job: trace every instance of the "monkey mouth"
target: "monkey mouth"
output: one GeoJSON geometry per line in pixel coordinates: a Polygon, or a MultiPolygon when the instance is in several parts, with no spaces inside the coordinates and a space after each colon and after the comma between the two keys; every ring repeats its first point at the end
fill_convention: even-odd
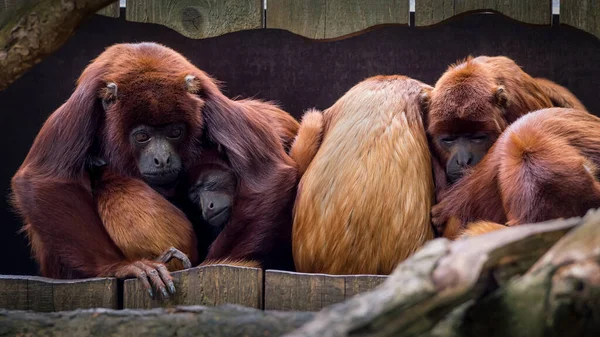
{"type": "Polygon", "coordinates": [[[206,220],[210,225],[220,230],[225,226],[229,219],[230,212],[229,208],[226,208],[211,217],[206,220]]]}
{"type": "Polygon", "coordinates": [[[177,181],[179,176],[179,171],[171,170],[173,171],[153,172],[144,172],[143,175],[145,181],[150,184],[155,185],[166,185],[171,184],[177,181]]]}

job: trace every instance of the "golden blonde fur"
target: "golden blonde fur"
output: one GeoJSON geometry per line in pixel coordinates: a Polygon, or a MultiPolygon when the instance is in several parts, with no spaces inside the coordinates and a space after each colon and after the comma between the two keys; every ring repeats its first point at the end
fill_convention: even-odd
{"type": "Polygon", "coordinates": [[[291,149],[290,154],[291,158],[297,163],[298,172],[300,177],[304,174],[310,163],[316,154],[322,141],[323,123],[323,116],[321,111],[314,109],[309,110],[303,115],[301,123],[302,127],[299,129],[291,149]]]}
{"type": "MultiPolygon", "coordinates": [[[[430,215],[434,192],[430,154],[423,124],[420,97],[423,91],[431,89],[427,84],[402,76],[377,76],[365,80],[352,88],[331,107],[323,112],[323,134],[320,146],[296,141],[291,152],[295,153],[294,147],[310,148],[315,145],[318,150],[300,181],[294,211],[293,234],[293,250],[296,269],[300,272],[339,274],[389,274],[397,265],[433,237],[430,215]]],[[[299,135],[303,133],[305,123],[301,123],[299,135]]]]}
{"type": "MultiPolygon", "coordinates": [[[[169,202],[143,182],[137,179],[122,177],[108,172],[103,175],[100,187],[96,194],[99,215],[110,237],[123,253],[127,259],[133,260],[157,258],[169,248],[174,247],[187,255],[193,265],[198,264],[198,255],[196,245],[196,239],[192,225],[183,212],[169,202]],[[135,198],[130,197],[135,194],[135,198]]],[[[171,271],[184,269],[182,263],[175,258],[165,265],[171,271]]]]}
{"type": "Polygon", "coordinates": [[[489,221],[479,221],[468,224],[466,229],[462,230],[458,238],[464,238],[471,237],[491,232],[508,228],[508,226],[489,221]]]}

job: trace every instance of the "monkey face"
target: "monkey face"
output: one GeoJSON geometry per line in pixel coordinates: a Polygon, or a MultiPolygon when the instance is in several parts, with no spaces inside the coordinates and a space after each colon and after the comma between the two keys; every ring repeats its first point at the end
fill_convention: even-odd
{"type": "Polygon", "coordinates": [[[236,187],[236,182],[235,175],[231,172],[225,169],[209,169],[201,172],[194,186],[190,189],[189,194],[190,199],[195,203],[201,212],[204,219],[219,233],[229,221],[232,211],[236,187]]]}

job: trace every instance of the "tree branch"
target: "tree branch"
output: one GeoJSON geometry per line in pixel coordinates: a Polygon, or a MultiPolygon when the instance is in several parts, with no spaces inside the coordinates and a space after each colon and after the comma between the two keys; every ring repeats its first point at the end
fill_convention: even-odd
{"type": "Polygon", "coordinates": [[[116,0],[40,0],[36,1],[24,1],[20,7],[14,8],[8,13],[3,13],[0,23],[0,90],[3,90],[46,56],[54,52],[70,38],[77,27],[87,18],[116,0]]]}

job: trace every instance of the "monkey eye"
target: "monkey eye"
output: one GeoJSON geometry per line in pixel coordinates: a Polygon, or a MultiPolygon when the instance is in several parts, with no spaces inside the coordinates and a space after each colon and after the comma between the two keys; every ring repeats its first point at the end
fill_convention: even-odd
{"type": "Polygon", "coordinates": [[[477,134],[470,137],[470,140],[475,143],[480,143],[486,140],[487,139],[487,135],[485,134],[477,134]]]}
{"type": "Polygon", "coordinates": [[[457,139],[453,137],[443,137],[445,138],[441,138],[441,142],[446,145],[450,145],[457,139]]]}
{"type": "Polygon", "coordinates": [[[182,133],[181,129],[177,128],[175,128],[171,130],[170,129],[168,137],[171,138],[175,139],[180,137],[182,133]]]}
{"type": "Polygon", "coordinates": [[[140,131],[141,132],[137,132],[134,136],[134,138],[137,142],[142,143],[147,142],[150,138],[150,137],[146,132],[140,131]]]}

